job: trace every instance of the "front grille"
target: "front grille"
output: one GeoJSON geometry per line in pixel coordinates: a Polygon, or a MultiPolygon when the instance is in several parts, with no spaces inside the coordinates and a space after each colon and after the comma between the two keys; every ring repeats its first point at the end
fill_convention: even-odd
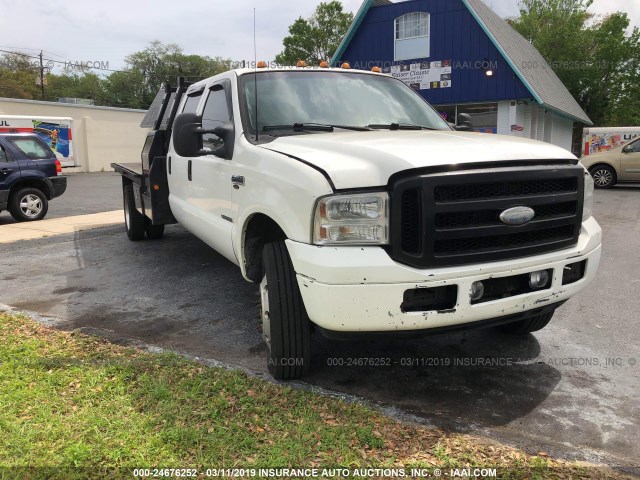
{"type": "MultiPolygon", "coordinates": [[[[498,209],[461,212],[441,213],[437,214],[435,218],[436,229],[446,229],[464,227],[474,227],[492,225],[501,225],[499,217],[502,210],[498,209]]],[[[535,216],[536,220],[545,219],[556,218],[564,216],[575,216],[576,202],[566,202],[560,204],[540,205],[534,206],[535,216]]]]}
{"type": "Polygon", "coordinates": [[[574,228],[570,224],[562,227],[502,235],[484,236],[469,238],[458,238],[446,240],[440,240],[436,241],[434,250],[436,256],[454,255],[492,251],[499,249],[520,248],[532,245],[536,245],[555,242],[572,236],[574,228]]]}
{"type": "Polygon", "coordinates": [[[404,233],[401,238],[401,246],[402,250],[412,254],[418,254],[420,250],[420,237],[419,233],[421,229],[421,214],[420,193],[418,189],[406,190],[402,195],[402,229],[404,233]]]}
{"type": "Polygon", "coordinates": [[[576,244],[580,230],[582,213],[583,169],[578,166],[508,168],[426,175],[401,178],[391,188],[392,203],[390,255],[397,261],[417,267],[456,265],[522,257],[567,248],[576,244]],[[500,213],[514,206],[526,206],[534,209],[535,217],[528,224],[518,226],[507,225],[500,220],[500,213]]]}
{"type": "Polygon", "coordinates": [[[520,197],[552,193],[565,192],[572,192],[576,190],[577,186],[577,178],[565,178],[563,179],[552,179],[525,181],[506,183],[474,184],[441,186],[435,189],[435,199],[440,202],[447,201],[463,201],[477,199],[482,199],[512,197],[520,197]]]}

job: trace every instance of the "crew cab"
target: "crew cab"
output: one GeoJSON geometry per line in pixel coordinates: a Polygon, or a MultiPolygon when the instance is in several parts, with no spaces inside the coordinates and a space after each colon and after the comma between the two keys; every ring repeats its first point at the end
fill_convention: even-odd
{"type": "Polygon", "coordinates": [[[5,133],[0,133],[0,211],[8,210],[16,221],[23,222],[40,220],[47,215],[49,200],[60,196],[65,192],[67,185],[67,178],[60,175],[62,171],[61,164],[50,147],[35,134],[5,133]]]}
{"type": "Polygon", "coordinates": [[[354,69],[297,68],[233,70],[194,84],[182,82],[159,93],[142,126],[151,127],[139,167],[112,164],[122,174],[126,230],[131,240],[161,237],[166,223],[178,222],[240,268],[244,278],[259,285],[263,337],[268,349],[268,367],[276,379],[297,379],[309,368],[312,331],[331,337],[404,334],[412,336],[448,330],[494,326],[515,334],[527,334],[547,326],[556,308],[585,287],[596,275],[601,253],[601,228],[592,216],[593,180],[574,155],[550,144],[504,136],[473,133],[448,125],[422,97],[402,82],[384,74],[354,69]]]}

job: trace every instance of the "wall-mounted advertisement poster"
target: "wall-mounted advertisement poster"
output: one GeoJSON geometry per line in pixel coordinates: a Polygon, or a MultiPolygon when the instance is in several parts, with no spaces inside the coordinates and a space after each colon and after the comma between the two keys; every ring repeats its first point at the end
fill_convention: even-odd
{"type": "Polygon", "coordinates": [[[443,60],[441,61],[430,61],[391,66],[389,72],[394,77],[399,79],[416,90],[424,90],[444,88],[450,88],[452,85],[452,60],[443,60]]]}

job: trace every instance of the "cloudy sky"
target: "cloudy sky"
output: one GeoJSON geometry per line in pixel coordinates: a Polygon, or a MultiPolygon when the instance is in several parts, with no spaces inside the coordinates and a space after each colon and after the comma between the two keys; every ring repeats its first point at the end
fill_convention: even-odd
{"type": "MultiPolygon", "coordinates": [[[[282,38],[287,35],[287,28],[298,16],[309,17],[320,0],[273,0],[266,2],[255,0],[192,0],[179,2],[164,0],[110,0],[103,2],[80,0],[60,0],[56,2],[46,2],[31,0],[0,0],[0,49],[10,50],[17,49],[35,54],[41,49],[45,50],[45,57],[61,61],[70,60],[74,61],[109,62],[109,68],[118,69],[124,65],[123,59],[129,53],[143,49],[153,39],[180,44],[187,53],[227,57],[237,60],[253,58],[252,28],[254,6],[257,14],[258,59],[270,60],[282,49],[282,38]]],[[[640,26],[640,3],[636,0],[596,0],[591,10],[599,15],[616,10],[627,11],[634,26],[640,26]]],[[[517,15],[517,0],[483,0],[503,17],[517,15]]],[[[356,12],[363,0],[342,0],[346,9],[356,12]]]]}

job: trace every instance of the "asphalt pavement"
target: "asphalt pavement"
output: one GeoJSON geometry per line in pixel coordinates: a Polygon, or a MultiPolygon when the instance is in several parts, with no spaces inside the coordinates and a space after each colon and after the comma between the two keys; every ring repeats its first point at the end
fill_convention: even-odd
{"type": "MultiPolygon", "coordinates": [[[[312,369],[305,384],[355,396],[385,408],[391,413],[412,418],[446,430],[486,435],[535,453],[542,451],[565,458],[601,462],[616,466],[640,468],[640,410],[637,399],[640,395],[640,328],[637,305],[640,284],[640,186],[626,186],[596,192],[595,215],[604,230],[603,256],[598,276],[590,286],[559,309],[547,329],[518,339],[490,329],[404,340],[376,340],[333,342],[314,335],[312,369]],[[358,358],[391,358],[389,366],[358,365],[358,358]]],[[[244,280],[237,268],[179,226],[168,227],[164,241],[128,242],[123,225],[34,240],[0,245],[0,304],[57,318],[59,328],[79,328],[124,344],[135,340],[238,366],[266,377],[266,352],[260,333],[258,289],[244,280]]],[[[104,174],[84,180],[80,175],[70,183],[69,200],[69,215],[104,204],[104,211],[120,207],[119,177],[104,174]]]]}

